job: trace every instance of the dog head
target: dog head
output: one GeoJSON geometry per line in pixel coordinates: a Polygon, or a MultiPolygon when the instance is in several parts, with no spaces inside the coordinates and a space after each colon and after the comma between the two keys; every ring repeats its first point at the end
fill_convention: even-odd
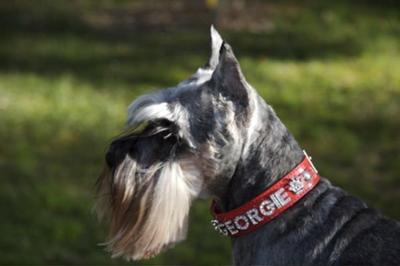
{"type": "Polygon", "coordinates": [[[211,32],[211,56],[206,67],[199,69],[193,76],[174,87],[161,90],[138,98],[128,108],[127,130],[113,141],[106,156],[106,164],[98,182],[99,201],[97,208],[100,217],[110,220],[110,235],[106,246],[114,255],[136,260],[153,256],[185,238],[190,205],[195,198],[211,196],[218,197],[223,194],[240,158],[245,151],[254,123],[254,100],[255,92],[246,82],[231,48],[212,27],[211,32]]]}

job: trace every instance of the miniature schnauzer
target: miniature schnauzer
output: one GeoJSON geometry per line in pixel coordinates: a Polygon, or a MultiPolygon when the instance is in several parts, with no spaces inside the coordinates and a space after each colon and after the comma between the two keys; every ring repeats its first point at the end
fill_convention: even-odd
{"type": "Polygon", "coordinates": [[[303,151],[273,110],[247,82],[230,46],[223,40],[215,29],[211,26],[211,56],[207,65],[176,86],[139,97],[128,108],[127,130],[112,142],[106,156],[106,163],[98,181],[98,195],[97,210],[100,218],[105,218],[110,223],[110,234],[106,245],[115,257],[137,260],[154,256],[186,238],[189,209],[194,199],[213,197],[214,225],[219,232],[232,237],[233,264],[241,265],[400,265],[400,224],[381,215],[363,202],[330,183],[327,179],[319,177],[309,158],[303,151]]]}

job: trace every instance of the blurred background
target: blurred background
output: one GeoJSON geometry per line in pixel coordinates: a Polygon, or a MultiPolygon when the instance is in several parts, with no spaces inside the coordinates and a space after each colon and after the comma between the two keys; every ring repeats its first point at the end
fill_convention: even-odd
{"type": "MultiPolygon", "coordinates": [[[[105,239],[106,229],[97,223],[92,207],[94,202],[94,186],[109,140],[123,129],[127,106],[137,96],[155,89],[174,85],[191,74],[209,59],[209,27],[212,22],[233,47],[248,80],[273,107],[300,143],[309,153],[323,176],[328,176],[336,184],[361,197],[390,217],[400,219],[400,6],[397,1],[339,0],[335,1],[305,0],[246,1],[242,0],[172,0],[168,1],[116,0],[14,0],[0,2],[0,256],[0,264],[85,264],[89,265],[124,264],[122,260],[111,260],[98,244],[105,239]]],[[[208,202],[198,201],[192,211],[188,240],[163,255],[138,264],[181,264],[194,265],[227,264],[231,261],[229,240],[218,235],[209,224],[208,202]]]]}

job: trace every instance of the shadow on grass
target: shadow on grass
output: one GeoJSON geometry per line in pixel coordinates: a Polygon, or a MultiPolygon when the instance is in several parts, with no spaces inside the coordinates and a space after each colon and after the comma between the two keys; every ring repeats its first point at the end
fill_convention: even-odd
{"type": "MultiPolygon", "coordinates": [[[[129,34],[137,36],[130,39],[124,38],[111,40],[103,35],[42,35],[38,36],[27,34],[16,36],[9,36],[0,45],[8,48],[0,50],[0,72],[28,72],[51,77],[65,73],[69,73],[78,78],[96,84],[101,84],[110,80],[129,84],[148,83],[158,86],[171,85],[177,83],[184,72],[188,76],[207,61],[209,48],[207,33],[179,32],[155,33],[144,36],[139,32],[129,34]],[[55,46],[60,48],[60,54],[49,52],[44,52],[40,46],[47,44],[51,50],[56,49],[55,46]],[[82,50],[78,53],[63,54],[63,49],[75,49],[82,50]],[[24,43],[30,46],[24,48],[24,43]]],[[[330,41],[318,40],[305,36],[281,33],[274,35],[246,34],[230,33],[227,38],[233,45],[237,55],[241,57],[248,56],[257,58],[275,58],[297,60],[303,60],[315,58],[323,58],[331,56],[352,56],[358,54],[361,48],[354,42],[347,39],[330,41]]]]}
{"type": "MultiPolygon", "coordinates": [[[[5,219],[1,219],[0,264],[121,264],[123,260],[113,260],[96,244],[105,240],[105,229],[98,224],[91,210],[94,202],[94,181],[100,170],[106,145],[122,124],[120,115],[101,107],[113,103],[112,108],[125,103],[123,92],[116,101],[112,92],[97,102],[93,92],[99,88],[127,90],[127,86],[140,87],[168,86],[177,82],[203,64],[208,56],[208,25],[201,25],[193,31],[186,28],[178,30],[152,29],[148,31],[101,31],[90,26],[81,19],[81,13],[47,1],[48,7],[27,1],[18,1],[27,5],[12,5],[0,9],[0,22],[4,30],[0,42],[0,73],[5,76],[7,72],[18,73],[14,79],[22,79],[25,74],[36,74],[42,82],[30,84],[28,80],[14,84],[14,94],[9,98],[28,101],[30,96],[36,96],[43,101],[61,101],[52,104],[38,117],[0,109],[0,165],[2,181],[0,188],[0,209],[5,219]],[[73,113],[79,117],[68,122],[65,117],[75,108],[74,100],[62,102],[61,97],[75,97],[87,98],[87,106],[73,113]],[[65,73],[79,81],[65,86],[54,86],[65,73]],[[50,96],[53,89],[71,91],[65,94],[50,96]],[[86,112],[93,112],[94,118],[80,119],[86,112]],[[59,104],[64,104],[65,111],[57,110],[59,104]],[[87,94],[79,94],[79,89],[88,90],[87,94]],[[28,96],[21,96],[29,89],[28,96]]],[[[399,202],[398,184],[399,166],[398,107],[393,108],[393,116],[384,115],[384,110],[389,106],[398,106],[399,93],[386,91],[381,88],[353,95],[359,88],[351,88],[341,91],[321,83],[330,94],[316,95],[318,104],[299,99],[297,89],[304,89],[299,85],[288,88],[296,103],[291,102],[280,95],[270,95],[269,100],[301,144],[312,154],[317,165],[323,174],[393,217],[400,217],[400,210],[394,202],[399,202]],[[335,105],[331,98],[337,94],[343,102],[335,105]],[[380,102],[376,100],[381,93],[389,96],[380,102]],[[368,108],[370,116],[358,115],[368,108]],[[350,100],[355,98],[363,100],[355,103],[350,100]]],[[[294,21],[283,24],[277,23],[276,28],[266,33],[224,32],[239,57],[249,57],[255,61],[266,57],[296,62],[301,61],[356,57],[364,51],[366,43],[378,34],[392,36],[391,28],[384,32],[373,25],[381,20],[379,16],[365,24],[352,27],[352,20],[340,22],[341,18],[321,16],[318,9],[311,18],[298,24],[294,21]],[[371,25],[372,31],[364,30],[371,25]]],[[[208,204],[203,202],[196,205],[192,213],[188,240],[169,252],[145,263],[152,264],[172,264],[203,265],[228,264],[230,260],[229,241],[218,236],[209,225],[208,204]]],[[[7,93],[7,85],[0,88],[0,93],[7,93]]]]}
{"type": "MultiPolygon", "coordinates": [[[[0,72],[28,72],[51,77],[57,75],[68,73],[83,80],[102,86],[109,81],[134,85],[146,83],[156,86],[174,85],[184,73],[189,75],[206,62],[208,55],[208,24],[189,29],[183,25],[181,30],[124,30],[113,28],[101,31],[81,19],[87,10],[75,10],[76,6],[62,2],[60,6],[47,2],[42,8],[31,4],[0,4],[0,22],[3,26],[3,37],[0,43],[0,72]]],[[[356,32],[356,27],[352,28],[351,23],[341,24],[341,18],[328,19],[308,12],[304,16],[287,23],[284,17],[274,22],[274,29],[264,33],[234,32],[222,32],[224,37],[231,43],[239,57],[266,58],[274,58],[294,61],[357,56],[364,50],[363,39],[356,32]]]]}

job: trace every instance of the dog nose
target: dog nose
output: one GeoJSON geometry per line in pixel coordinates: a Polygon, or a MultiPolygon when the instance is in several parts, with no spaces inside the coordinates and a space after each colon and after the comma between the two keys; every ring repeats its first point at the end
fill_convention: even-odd
{"type": "Polygon", "coordinates": [[[118,141],[111,143],[111,144],[105,156],[105,159],[107,164],[110,168],[114,168],[120,164],[122,162],[129,150],[129,144],[124,141],[118,141]]]}
{"type": "Polygon", "coordinates": [[[116,167],[118,164],[118,158],[122,157],[121,152],[122,146],[117,143],[112,143],[109,148],[109,149],[106,154],[105,157],[106,162],[109,167],[112,168],[116,167]]]}
{"type": "Polygon", "coordinates": [[[114,166],[115,162],[115,155],[114,150],[113,152],[111,148],[107,151],[107,152],[105,156],[105,160],[108,166],[111,168],[114,166]]]}

